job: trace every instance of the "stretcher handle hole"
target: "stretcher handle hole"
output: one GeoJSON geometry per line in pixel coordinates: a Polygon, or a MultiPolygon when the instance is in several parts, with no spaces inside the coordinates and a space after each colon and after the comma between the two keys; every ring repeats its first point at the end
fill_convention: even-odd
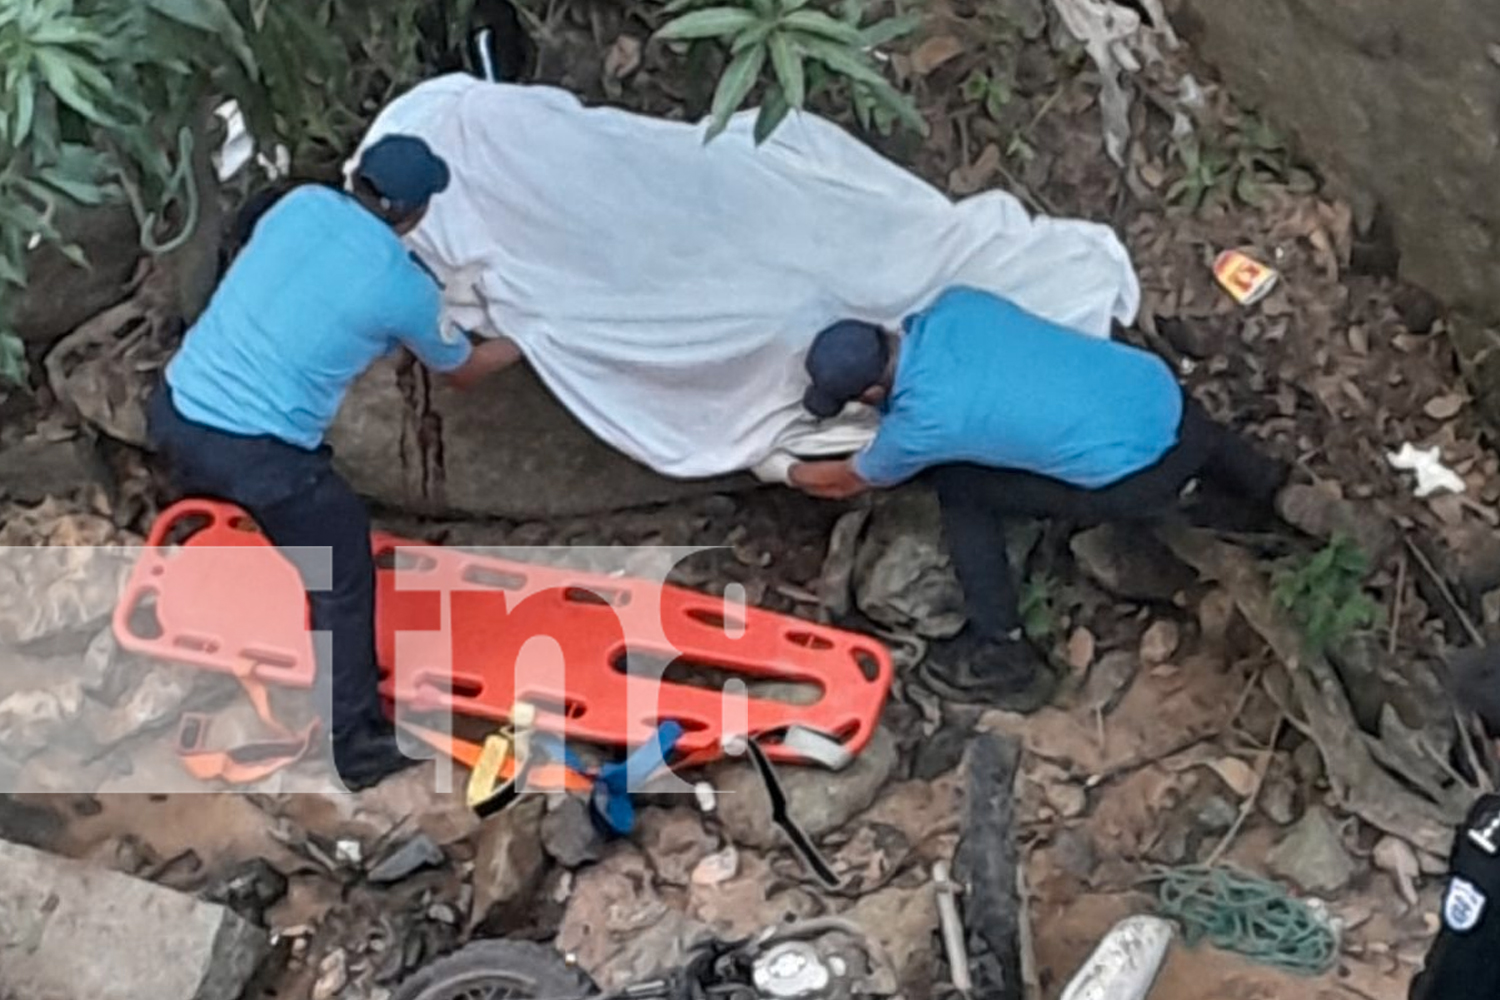
{"type": "Polygon", "coordinates": [[[155,589],[144,589],[135,598],[125,616],[125,627],[130,635],[136,638],[146,640],[155,640],[164,636],[165,630],[159,616],[159,595],[155,589]]]}
{"type": "Polygon", "coordinates": [[[172,643],[174,647],[192,652],[208,654],[217,653],[220,647],[219,643],[211,638],[189,634],[180,634],[173,638],[172,643]]]}
{"type": "Polygon", "coordinates": [[[414,572],[427,572],[435,568],[437,564],[435,559],[415,551],[409,547],[386,546],[379,549],[373,556],[377,569],[414,572]]]}
{"type": "Polygon", "coordinates": [[[880,662],[876,655],[865,649],[855,649],[852,655],[867,682],[875,682],[880,676],[880,662]]]}
{"type": "Polygon", "coordinates": [[[464,568],[462,575],[463,580],[481,587],[512,591],[523,590],[529,579],[523,574],[477,565],[471,565],[464,568]]]}
{"type": "Polygon", "coordinates": [[[746,629],[746,625],[744,621],[726,616],[723,612],[707,608],[691,608],[686,613],[690,618],[713,629],[728,633],[743,634],[746,629]]]}
{"type": "Polygon", "coordinates": [[[741,685],[748,696],[754,699],[799,706],[810,706],[821,702],[825,695],[825,686],[813,680],[784,677],[768,678],[755,677],[708,661],[638,649],[628,649],[614,656],[610,664],[617,673],[645,678],[664,684],[721,692],[729,690],[731,685],[741,685]]]}
{"type": "Polygon", "coordinates": [[[478,699],[482,694],[485,687],[482,679],[476,677],[451,674],[428,673],[423,675],[422,683],[433,686],[449,696],[468,699],[478,699]]]}
{"type": "Polygon", "coordinates": [[[564,588],[563,597],[567,602],[589,605],[622,607],[630,603],[630,595],[628,591],[592,586],[586,587],[574,585],[564,588]]]}
{"type": "MultiPolygon", "coordinates": [[[[829,732],[818,728],[817,733],[841,745],[846,745],[860,733],[860,724],[855,721],[849,721],[829,732]]],[[[756,736],[756,741],[764,745],[782,745],[785,741],[787,729],[783,727],[764,732],[756,736]]]]}
{"type": "Polygon", "coordinates": [[[161,545],[162,549],[172,549],[183,545],[193,536],[198,534],[212,525],[214,518],[206,513],[195,512],[185,514],[172,522],[163,535],[161,545]]]}
{"type": "Polygon", "coordinates": [[[544,714],[567,719],[577,719],[582,717],[586,709],[584,703],[575,699],[559,698],[546,694],[529,693],[519,698],[518,702],[523,702],[533,707],[538,714],[544,714]]]}
{"type": "Polygon", "coordinates": [[[805,630],[796,630],[786,633],[785,638],[794,645],[807,649],[817,651],[825,651],[833,648],[834,643],[826,638],[805,630]]]}
{"type": "Polygon", "coordinates": [[[261,534],[260,530],[253,520],[246,516],[240,515],[230,517],[227,524],[231,529],[249,534],[261,534]]]}
{"type": "Polygon", "coordinates": [[[711,727],[708,723],[697,719],[677,717],[653,717],[649,716],[640,720],[642,725],[653,730],[658,730],[666,722],[673,722],[680,726],[685,733],[699,733],[709,731],[711,727]]]}
{"type": "Polygon", "coordinates": [[[295,670],[298,664],[297,658],[287,653],[279,651],[271,651],[260,648],[246,649],[243,654],[244,658],[258,665],[279,670],[295,670]]]}

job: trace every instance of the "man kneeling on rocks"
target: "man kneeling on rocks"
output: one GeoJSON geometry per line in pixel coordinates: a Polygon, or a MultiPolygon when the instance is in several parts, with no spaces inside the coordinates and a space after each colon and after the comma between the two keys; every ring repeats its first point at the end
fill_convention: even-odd
{"type": "Polygon", "coordinates": [[[1058,326],[986,292],[958,287],[943,294],[931,307],[906,319],[901,333],[846,319],[819,333],[805,364],[811,380],[803,404],[814,416],[830,419],[855,400],[878,407],[882,414],[877,434],[867,449],[847,459],[799,462],[789,471],[791,484],[817,497],[848,498],[873,487],[891,487],[922,474],[937,489],[951,560],[963,589],[969,624],[957,639],[932,649],[927,675],[943,693],[961,699],[983,698],[1021,709],[1035,708],[1050,696],[1051,672],[1022,634],[1016,587],[1007,558],[1002,519],[1009,517],[1056,517],[1082,523],[1152,519],[1170,512],[1198,479],[1223,486],[1233,496],[1269,511],[1288,471],[1212,420],[1179,384],[1167,364],[1148,351],[1058,326]]]}
{"type": "Polygon", "coordinates": [[[429,271],[406,250],[400,238],[421,222],[431,200],[449,185],[449,168],[421,139],[392,135],[369,147],[361,159],[351,194],[311,184],[294,189],[267,211],[170,364],[149,409],[149,435],[168,461],[179,488],[240,504],[304,575],[313,630],[330,632],[332,645],[319,663],[319,679],[331,694],[330,731],[334,763],[348,789],[364,788],[416,761],[400,752],[392,725],[382,714],[375,644],[375,573],[366,506],[332,465],[324,436],[353,380],[380,357],[403,348],[462,388],[518,359],[517,345],[502,338],[473,345],[466,339],[440,335],[440,287],[429,271]],[[325,578],[317,559],[324,546],[331,556],[331,587],[319,590],[312,581],[325,578]]]}

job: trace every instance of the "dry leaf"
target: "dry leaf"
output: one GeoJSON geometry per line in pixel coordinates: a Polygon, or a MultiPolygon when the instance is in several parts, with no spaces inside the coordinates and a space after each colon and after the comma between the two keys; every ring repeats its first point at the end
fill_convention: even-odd
{"type": "Polygon", "coordinates": [[[1385,836],[1375,845],[1372,856],[1376,867],[1392,876],[1404,900],[1410,905],[1416,905],[1418,900],[1414,882],[1420,871],[1420,864],[1413,848],[1404,841],[1392,836],[1385,836]]]}
{"type": "Polygon", "coordinates": [[[949,174],[949,188],[954,195],[963,196],[973,194],[984,188],[995,174],[1001,163],[1002,153],[996,144],[990,143],[986,147],[972,164],[957,168],[949,174]]]}
{"type": "Polygon", "coordinates": [[[1141,640],[1140,653],[1141,662],[1149,667],[1164,664],[1176,652],[1180,639],[1179,629],[1176,623],[1168,620],[1161,620],[1153,623],[1146,631],[1141,640]]]}
{"type": "Polygon", "coordinates": [[[912,55],[912,68],[919,76],[926,76],[963,52],[963,44],[952,35],[940,35],[929,39],[920,45],[912,55]]]}
{"type": "Polygon", "coordinates": [[[1093,662],[1096,651],[1096,638],[1089,629],[1080,626],[1074,630],[1069,639],[1067,646],[1067,661],[1072,669],[1077,672],[1085,671],[1093,662]]]}
{"type": "Polygon", "coordinates": [[[1256,776],[1252,768],[1237,757],[1227,756],[1209,763],[1209,767],[1215,772],[1232,791],[1241,798],[1248,798],[1255,790],[1256,776]]]}
{"type": "Polygon", "coordinates": [[[640,40],[630,35],[621,35],[615,41],[606,55],[604,62],[604,73],[611,79],[622,80],[636,71],[642,63],[642,46],[640,40]]]}
{"type": "Polygon", "coordinates": [[[1432,398],[1424,408],[1424,413],[1429,417],[1439,420],[1447,420],[1457,415],[1466,403],[1465,397],[1459,394],[1451,394],[1432,398]]]}

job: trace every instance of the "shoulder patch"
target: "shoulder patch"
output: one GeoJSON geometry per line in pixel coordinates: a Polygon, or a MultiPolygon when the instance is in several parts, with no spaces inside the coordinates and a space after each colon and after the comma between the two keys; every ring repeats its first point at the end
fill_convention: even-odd
{"type": "Polygon", "coordinates": [[[1451,879],[1445,895],[1443,907],[1443,919],[1446,926],[1453,931],[1461,933],[1473,930],[1479,923],[1482,918],[1487,901],[1486,896],[1468,880],[1456,876],[1451,879]]]}
{"type": "Polygon", "coordinates": [[[1466,834],[1468,840],[1486,853],[1492,855],[1500,854],[1500,802],[1495,801],[1493,797],[1487,796],[1475,810],[1470,820],[1466,834]]]}

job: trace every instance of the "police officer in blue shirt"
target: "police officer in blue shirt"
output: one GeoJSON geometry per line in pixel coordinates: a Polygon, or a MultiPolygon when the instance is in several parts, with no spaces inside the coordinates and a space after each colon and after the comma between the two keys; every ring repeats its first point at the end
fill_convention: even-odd
{"type": "Polygon", "coordinates": [[[1003,517],[1060,517],[1082,522],[1154,518],[1168,512],[1194,479],[1217,480],[1254,508],[1269,511],[1288,471],[1212,421],[1183,390],[1166,364],[1153,354],[1113,340],[1097,338],[1048,322],[993,294],[956,287],[904,323],[904,335],[849,319],[818,334],[805,361],[811,384],[804,395],[804,408],[821,419],[835,416],[853,400],[879,407],[882,416],[875,438],[865,450],[847,459],[801,462],[790,468],[791,484],[815,496],[846,499],[873,487],[890,487],[922,474],[937,490],[953,566],[963,589],[969,625],[955,642],[933,649],[927,660],[928,679],[949,696],[972,700],[976,695],[1020,709],[1034,708],[1049,696],[1051,676],[1022,634],[1016,589],[1006,555],[1003,517]]]}
{"type": "Polygon", "coordinates": [[[449,168],[421,139],[390,135],[367,148],[355,172],[352,194],[314,184],[295,188],[264,215],[171,362],[149,408],[149,437],[168,461],[177,485],[186,492],[222,498],[242,506],[277,546],[332,549],[331,587],[317,590],[316,556],[289,551],[308,585],[312,629],[331,633],[330,662],[320,662],[319,679],[332,698],[331,739],[335,763],[347,787],[361,789],[413,762],[398,749],[393,729],[381,711],[375,650],[375,579],[368,514],[362,501],[332,467],[324,436],[350,384],[375,360],[403,347],[460,388],[518,359],[516,344],[503,338],[472,345],[466,337],[444,338],[440,328],[441,291],[432,274],[406,250],[400,238],[419,224],[431,200],[449,185],[449,168]]]}

